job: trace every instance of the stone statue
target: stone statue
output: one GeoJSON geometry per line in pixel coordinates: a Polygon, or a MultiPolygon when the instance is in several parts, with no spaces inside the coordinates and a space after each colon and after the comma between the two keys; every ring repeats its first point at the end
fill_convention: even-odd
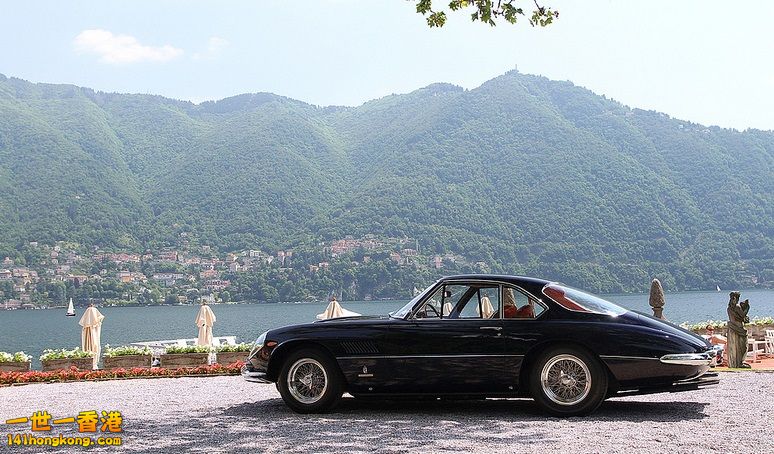
{"type": "Polygon", "coordinates": [[[665,300],[663,288],[659,280],[654,278],[651,284],[649,300],[649,304],[652,308],[654,317],[666,320],[663,314],[663,308],[665,304],[665,300]]]}
{"type": "Polygon", "coordinates": [[[727,342],[728,366],[732,368],[751,368],[749,364],[743,363],[747,352],[747,331],[743,324],[750,321],[747,315],[749,311],[749,300],[745,300],[740,303],[740,292],[736,291],[730,293],[730,298],[727,310],[728,318],[728,331],[727,342]]]}

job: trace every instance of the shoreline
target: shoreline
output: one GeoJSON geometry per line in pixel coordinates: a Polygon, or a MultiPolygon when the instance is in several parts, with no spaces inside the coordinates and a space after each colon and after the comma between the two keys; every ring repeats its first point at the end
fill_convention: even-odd
{"type": "MultiPolygon", "coordinates": [[[[215,306],[246,305],[304,305],[325,304],[329,303],[324,300],[294,301],[268,301],[244,300],[243,301],[221,302],[208,303],[208,305],[215,306]]],[[[711,295],[727,295],[730,291],[749,292],[763,292],[770,291],[774,292],[774,288],[760,287],[716,291],[711,289],[705,290],[689,290],[664,293],[668,303],[664,308],[669,308],[669,297],[673,296],[706,294],[711,295]]],[[[127,304],[95,304],[95,307],[102,308],[109,307],[113,308],[132,307],[196,307],[200,303],[176,304],[141,304],[129,303],[127,304]]],[[[368,300],[339,300],[340,303],[365,303],[408,302],[411,298],[381,298],[368,300]]],[[[622,297],[626,298],[640,296],[648,297],[649,291],[641,292],[619,293],[593,293],[603,298],[622,297]]],[[[3,310],[10,311],[45,310],[64,309],[66,305],[51,306],[28,308],[9,308],[3,310]]],[[[75,305],[76,308],[84,308],[88,306],[75,305]]]]}

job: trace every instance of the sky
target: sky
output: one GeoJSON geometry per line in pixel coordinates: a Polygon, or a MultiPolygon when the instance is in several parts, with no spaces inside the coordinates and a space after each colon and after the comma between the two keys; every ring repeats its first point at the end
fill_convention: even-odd
{"type": "MultiPolygon", "coordinates": [[[[134,0],[60,1],[12,0],[4,3],[0,17],[0,74],[36,82],[75,84],[109,92],[155,94],[198,102],[252,92],[271,92],[318,105],[355,105],[394,93],[406,93],[436,82],[447,82],[471,89],[512,69],[557,80],[567,80],[630,106],[664,112],[673,117],[702,124],[741,129],[774,129],[774,2],[665,1],[555,0],[543,4],[560,10],[559,20],[547,28],[533,28],[524,20],[514,26],[506,23],[493,27],[469,20],[469,12],[449,13],[446,27],[430,30],[412,0],[250,0],[134,0]]],[[[531,1],[514,0],[531,12],[531,1]]]]}

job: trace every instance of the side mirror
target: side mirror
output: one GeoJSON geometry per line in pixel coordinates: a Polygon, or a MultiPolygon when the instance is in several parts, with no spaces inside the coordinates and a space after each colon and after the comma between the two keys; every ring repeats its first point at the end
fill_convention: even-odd
{"type": "Polygon", "coordinates": [[[445,290],[443,293],[444,298],[450,298],[452,296],[452,292],[449,290],[445,290]]]}

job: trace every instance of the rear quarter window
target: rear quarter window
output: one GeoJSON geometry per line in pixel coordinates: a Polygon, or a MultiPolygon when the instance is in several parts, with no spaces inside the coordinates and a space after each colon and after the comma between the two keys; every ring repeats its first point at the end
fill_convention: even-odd
{"type": "Polygon", "coordinates": [[[543,289],[543,294],[550,298],[558,304],[568,310],[579,312],[586,312],[614,316],[622,315],[627,312],[627,309],[594,295],[569,287],[557,284],[548,284],[543,289]]]}

